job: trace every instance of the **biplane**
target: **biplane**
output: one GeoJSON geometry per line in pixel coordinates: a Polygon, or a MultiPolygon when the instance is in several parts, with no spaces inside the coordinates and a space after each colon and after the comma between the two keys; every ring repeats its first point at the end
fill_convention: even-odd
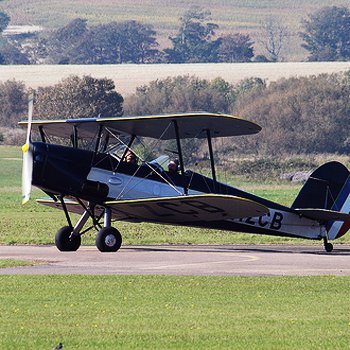
{"type": "Polygon", "coordinates": [[[218,181],[212,139],[259,133],[261,127],[250,121],[229,115],[200,112],[149,116],[32,121],[33,99],[30,99],[28,120],[19,123],[27,128],[26,142],[23,148],[23,173],[22,177],[23,203],[29,200],[32,184],[48,194],[48,198],[36,200],[41,204],[63,210],[68,224],[59,229],[55,237],[55,244],[60,251],[75,251],[81,246],[81,236],[91,229],[97,229],[96,246],[102,252],[116,252],[122,244],[122,235],[111,223],[122,221],[139,223],[144,222],[172,225],[180,225],[242,232],[323,240],[326,252],[332,252],[333,246],[329,241],[343,236],[350,227],[350,173],[345,166],[337,162],[326,163],[313,172],[302,188],[291,207],[281,205],[218,181]],[[203,175],[185,167],[182,145],[185,139],[206,139],[210,165],[210,175],[203,175]],[[144,138],[170,142],[173,148],[171,152],[178,160],[178,170],[170,172],[166,167],[170,160],[170,155],[163,155],[149,160],[138,148],[144,138]],[[80,214],[79,220],[73,224],[70,213],[80,214]],[[129,152],[138,158],[136,162],[127,162],[129,152]],[[32,132],[37,134],[39,141],[32,141],[32,132]]]}

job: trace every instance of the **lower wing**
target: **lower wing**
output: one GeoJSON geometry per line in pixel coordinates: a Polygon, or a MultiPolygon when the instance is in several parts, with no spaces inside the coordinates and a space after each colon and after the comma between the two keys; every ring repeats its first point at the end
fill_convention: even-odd
{"type": "MultiPolygon", "coordinates": [[[[151,198],[132,200],[123,200],[107,201],[101,206],[96,206],[95,211],[99,211],[103,210],[103,206],[111,208],[112,213],[113,220],[139,221],[146,221],[150,222],[186,225],[197,222],[205,222],[261,216],[266,214],[270,211],[266,206],[248,199],[229,195],[207,194],[197,195],[151,198]]],[[[85,211],[78,202],[67,200],[65,203],[68,211],[81,214],[85,211]]],[[[51,199],[40,199],[38,203],[62,209],[62,204],[51,199]]]]}

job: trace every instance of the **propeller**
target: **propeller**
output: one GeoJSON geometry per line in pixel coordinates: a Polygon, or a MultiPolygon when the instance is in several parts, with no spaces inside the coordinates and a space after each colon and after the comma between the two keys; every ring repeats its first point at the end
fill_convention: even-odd
{"type": "Polygon", "coordinates": [[[33,160],[33,153],[31,139],[31,127],[33,111],[34,96],[32,92],[28,97],[28,121],[27,128],[26,141],[22,148],[23,156],[22,179],[22,205],[29,201],[31,192],[32,182],[33,160]]]}

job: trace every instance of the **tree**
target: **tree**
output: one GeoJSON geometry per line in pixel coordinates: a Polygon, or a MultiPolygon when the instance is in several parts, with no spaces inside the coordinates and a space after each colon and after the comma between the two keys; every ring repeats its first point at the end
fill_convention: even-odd
{"type": "Polygon", "coordinates": [[[118,54],[117,63],[154,63],[160,60],[160,53],[158,49],[159,44],[156,40],[156,33],[151,25],[145,25],[135,21],[127,21],[119,25],[119,44],[117,48],[118,54]]]}
{"type": "Polygon", "coordinates": [[[0,55],[2,58],[2,64],[18,64],[23,65],[28,64],[30,63],[27,57],[17,48],[6,40],[1,40],[0,43],[0,55]]]}
{"type": "Polygon", "coordinates": [[[68,23],[67,25],[51,33],[48,37],[42,40],[42,44],[45,46],[51,62],[60,64],[64,63],[68,63],[71,55],[79,44],[83,37],[87,34],[88,30],[86,20],[78,18],[68,23]]]}
{"type": "MultiPolygon", "coordinates": [[[[0,37],[0,64],[29,64],[29,61],[23,53],[7,40],[3,37],[0,37]]],[[[0,12],[0,35],[5,30],[8,25],[10,21],[10,17],[4,12],[0,12]]]]}
{"type": "Polygon", "coordinates": [[[236,96],[239,97],[245,94],[249,94],[253,92],[259,91],[263,91],[266,87],[266,82],[260,78],[256,77],[250,77],[252,78],[247,78],[240,81],[235,87],[236,96]]]}
{"type": "Polygon", "coordinates": [[[344,126],[349,124],[350,112],[350,81],[346,74],[322,74],[317,76],[283,79],[273,83],[263,89],[254,89],[249,93],[241,94],[238,99],[233,112],[248,117],[263,127],[258,138],[243,138],[239,145],[239,150],[243,152],[247,151],[269,155],[290,154],[341,153],[348,154],[350,150],[350,140],[348,130],[344,126]]]}
{"type": "Polygon", "coordinates": [[[1,33],[5,30],[8,25],[10,21],[10,17],[5,13],[4,12],[0,12],[0,33],[1,33]]]}
{"type": "Polygon", "coordinates": [[[25,85],[21,82],[18,82],[14,80],[10,80],[0,83],[0,103],[1,107],[0,116],[0,126],[5,127],[15,127],[20,120],[25,116],[27,109],[27,102],[25,85]]]}
{"type": "Polygon", "coordinates": [[[156,33],[151,26],[142,24],[136,21],[128,21],[120,23],[116,22],[112,22],[87,28],[85,20],[80,19],[76,19],[65,27],[53,33],[45,42],[49,49],[50,60],[55,63],[86,64],[105,64],[128,63],[151,63],[159,61],[160,53],[158,50],[158,44],[155,37],[156,33]]]}
{"type": "Polygon", "coordinates": [[[313,14],[309,15],[309,19],[302,22],[302,25],[305,31],[300,34],[305,43],[301,45],[311,54],[308,58],[311,61],[333,61],[346,60],[350,59],[350,11],[345,7],[339,7],[333,6],[331,7],[325,7],[313,14]]]}
{"type": "Polygon", "coordinates": [[[235,99],[235,94],[234,87],[222,79],[218,78],[211,81],[200,79],[194,76],[178,76],[176,77],[153,81],[146,86],[138,88],[136,94],[128,97],[125,103],[125,110],[128,115],[153,114],[170,113],[185,112],[202,110],[210,112],[227,112],[231,109],[235,99]]]}
{"type": "Polygon", "coordinates": [[[70,76],[54,86],[50,87],[39,88],[36,95],[35,108],[35,116],[41,119],[74,118],[89,118],[104,117],[121,116],[123,113],[123,97],[115,91],[115,86],[112,80],[108,79],[96,79],[90,76],[84,76],[81,78],[77,76],[70,76]]]}
{"type": "Polygon", "coordinates": [[[270,61],[275,62],[280,61],[280,54],[283,47],[285,41],[288,37],[288,31],[287,27],[283,25],[279,19],[275,17],[268,17],[261,25],[262,36],[261,37],[260,42],[270,57],[269,58],[270,61]]]}
{"type": "Polygon", "coordinates": [[[197,62],[217,62],[217,51],[220,44],[220,39],[212,40],[215,34],[215,30],[219,27],[216,24],[209,22],[211,13],[198,7],[193,7],[185,13],[183,17],[180,18],[181,25],[178,34],[174,37],[170,37],[173,47],[173,48],[164,50],[167,60],[172,63],[197,62]]]}
{"type": "Polygon", "coordinates": [[[251,40],[249,35],[245,35],[238,33],[232,34],[221,37],[221,42],[218,51],[219,58],[221,62],[247,62],[251,61],[251,60],[254,55],[253,43],[251,40]]]}
{"type": "Polygon", "coordinates": [[[112,64],[116,63],[117,57],[117,46],[119,45],[120,39],[118,32],[119,30],[119,25],[115,22],[91,27],[89,30],[75,47],[69,53],[69,63],[74,64],[112,64]]]}

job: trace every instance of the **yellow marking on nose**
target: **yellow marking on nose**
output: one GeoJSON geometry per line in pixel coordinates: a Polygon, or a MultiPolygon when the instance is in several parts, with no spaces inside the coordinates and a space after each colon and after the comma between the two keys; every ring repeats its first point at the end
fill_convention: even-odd
{"type": "Polygon", "coordinates": [[[25,143],[22,147],[22,152],[24,153],[28,152],[29,148],[29,144],[27,143],[25,143]]]}

